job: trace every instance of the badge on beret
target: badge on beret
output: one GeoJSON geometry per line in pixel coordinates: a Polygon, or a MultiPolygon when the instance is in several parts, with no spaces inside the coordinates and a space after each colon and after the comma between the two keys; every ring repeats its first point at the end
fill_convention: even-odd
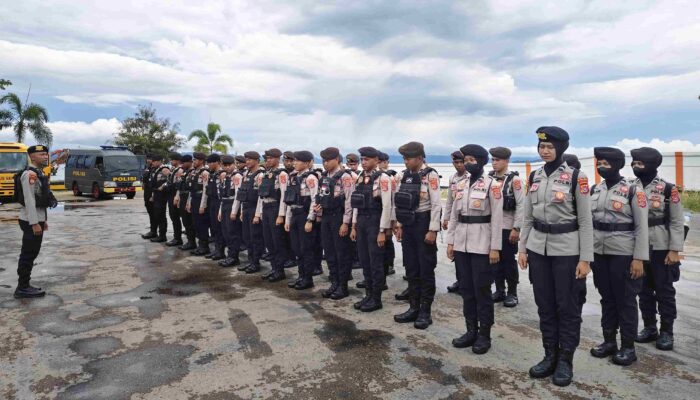
{"type": "Polygon", "coordinates": [[[438,189],[438,178],[435,177],[430,179],[430,185],[431,189],[436,190],[438,189]]]}
{"type": "Polygon", "coordinates": [[[482,204],[481,200],[474,200],[472,203],[472,207],[475,208],[480,208],[482,204]]]}
{"type": "Polygon", "coordinates": [[[547,138],[546,134],[542,132],[538,132],[537,135],[538,139],[541,140],[546,140],[547,138]]]}
{"type": "Polygon", "coordinates": [[[674,203],[679,203],[680,201],[680,196],[677,187],[673,187],[671,193],[671,201],[674,203]]]}
{"type": "Polygon", "coordinates": [[[621,202],[617,201],[613,201],[613,208],[618,211],[622,209],[623,208],[623,204],[621,202]]]}
{"type": "Polygon", "coordinates": [[[389,189],[389,182],[386,180],[382,179],[380,182],[381,186],[381,190],[384,191],[388,191],[389,189]]]}
{"type": "Polygon", "coordinates": [[[554,195],[555,201],[560,202],[564,200],[566,196],[564,192],[555,192],[554,195]]]}
{"type": "Polygon", "coordinates": [[[638,206],[641,208],[646,208],[647,204],[647,199],[645,193],[641,191],[637,191],[639,192],[636,192],[638,206]]]}
{"type": "Polygon", "coordinates": [[[521,190],[521,181],[519,179],[515,179],[514,181],[513,179],[513,186],[515,190],[521,190]]]}

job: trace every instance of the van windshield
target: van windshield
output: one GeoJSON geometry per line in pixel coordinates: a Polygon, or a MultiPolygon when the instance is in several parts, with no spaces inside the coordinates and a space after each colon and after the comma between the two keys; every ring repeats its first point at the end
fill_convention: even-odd
{"type": "Polygon", "coordinates": [[[134,156],[108,156],[104,157],[106,170],[112,172],[114,171],[119,172],[133,172],[137,173],[140,169],[138,159],[134,156]]]}
{"type": "Polygon", "coordinates": [[[28,157],[26,152],[19,153],[0,153],[0,172],[16,172],[24,169],[28,164],[28,157]]]}

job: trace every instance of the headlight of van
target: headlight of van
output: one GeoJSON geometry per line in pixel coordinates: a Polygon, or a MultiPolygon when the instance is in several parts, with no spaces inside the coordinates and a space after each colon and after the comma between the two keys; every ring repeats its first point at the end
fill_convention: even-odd
{"type": "Polygon", "coordinates": [[[142,185],[141,181],[134,181],[132,184],[133,187],[141,187],[142,185]]]}
{"type": "Polygon", "coordinates": [[[104,187],[117,187],[117,183],[112,181],[105,181],[104,183],[104,187]]]}

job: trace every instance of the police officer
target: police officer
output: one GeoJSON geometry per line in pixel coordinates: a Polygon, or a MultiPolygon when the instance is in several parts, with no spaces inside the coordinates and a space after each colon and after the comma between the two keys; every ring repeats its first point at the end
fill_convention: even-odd
{"type": "Polygon", "coordinates": [[[262,177],[265,171],[259,166],[260,158],[260,154],[255,151],[249,151],[244,153],[246,168],[242,184],[237,193],[232,212],[236,216],[240,207],[241,211],[243,237],[247,247],[248,260],[248,264],[237,268],[241,271],[244,271],[249,274],[255,273],[260,271],[260,261],[263,251],[263,239],[262,226],[259,220],[255,221],[255,211],[257,207],[258,199],[258,190],[262,181],[262,177]]]}
{"type": "Polygon", "coordinates": [[[227,252],[225,259],[219,261],[219,265],[226,268],[240,265],[239,256],[241,243],[242,229],[240,218],[232,219],[231,216],[236,193],[242,182],[243,177],[237,169],[235,165],[235,158],[229,155],[225,155],[221,157],[223,166],[223,170],[219,175],[218,188],[221,200],[219,214],[217,218],[221,224],[222,232],[227,252]]]}
{"type": "Polygon", "coordinates": [[[152,194],[152,185],[150,181],[151,174],[153,170],[152,163],[152,154],[146,154],[146,167],[142,174],[142,183],[145,207],[149,218],[149,232],[140,236],[144,239],[148,240],[157,237],[157,225],[154,219],[153,206],[153,202],[151,202],[152,194]]]}
{"type": "Polygon", "coordinates": [[[627,366],[637,360],[634,345],[638,321],[637,296],[642,288],[643,262],[649,259],[648,220],[648,212],[646,196],[642,188],[624,179],[619,172],[625,165],[625,154],[619,149],[608,147],[595,147],[594,151],[599,175],[604,179],[601,183],[593,186],[591,192],[591,206],[593,214],[594,240],[594,262],[592,266],[594,283],[601,296],[602,315],[601,320],[604,342],[590,350],[594,357],[603,358],[613,355],[612,360],[615,364],[627,366]],[[621,337],[621,347],[618,352],[616,335],[619,326],[621,337]]]}
{"type": "Polygon", "coordinates": [[[219,178],[221,171],[220,165],[221,163],[221,156],[218,154],[212,154],[207,157],[208,175],[208,179],[203,196],[202,202],[206,202],[206,208],[209,215],[211,235],[211,237],[214,242],[214,249],[204,257],[216,261],[221,260],[225,258],[225,242],[223,237],[221,223],[218,218],[221,204],[219,193],[219,178]]]}
{"type": "Polygon", "coordinates": [[[563,157],[564,161],[566,162],[568,166],[572,167],[572,168],[580,170],[581,168],[581,164],[577,156],[573,154],[569,154],[565,153],[563,157]]]}
{"type": "Polygon", "coordinates": [[[18,285],[14,293],[14,298],[33,298],[45,296],[45,290],[30,285],[31,274],[35,260],[40,252],[44,232],[48,230],[47,215],[47,208],[53,208],[58,204],[50,189],[49,179],[41,169],[48,165],[49,155],[49,148],[40,144],[28,148],[27,152],[31,161],[29,166],[15,178],[15,197],[20,204],[19,225],[23,233],[21,250],[18,263],[18,285]]]}
{"type": "Polygon", "coordinates": [[[285,193],[284,201],[288,205],[285,220],[285,230],[290,233],[292,248],[297,255],[299,275],[297,279],[288,283],[288,287],[300,290],[304,290],[314,287],[313,279],[314,261],[313,225],[316,218],[314,208],[315,199],[318,192],[318,178],[310,168],[314,155],[308,151],[298,151],[294,153],[295,170],[290,177],[290,181],[285,193]]]}
{"type": "Polygon", "coordinates": [[[182,237],[182,225],[180,215],[178,208],[175,204],[176,193],[181,182],[181,178],[183,173],[183,169],[180,165],[182,157],[181,153],[173,152],[170,156],[171,173],[168,177],[167,190],[167,204],[169,217],[173,228],[174,238],[165,244],[169,247],[180,246],[183,244],[182,237]]]}
{"type": "Polygon", "coordinates": [[[399,323],[414,322],[414,328],[425,329],[432,323],[431,308],[435,294],[435,270],[437,263],[437,251],[436,238],[440,228],[441,207],[439,176],[435,170],[425,164],[425,153],[423,144],[418,142],[410,142],[399,147],[398,151],[404,158],[406,169],[397,176],[399,181],[393,204],[396,221],[395,233],[397,240],[402,243],[403,258],[409,285],[409,309],[403,313],[394,316],[394,320],[399,323]]]}
{"type": "MultiPolygon", "coordinates": [[[[395,274],[394,264],[395,256],[395,248],[392,236],[393,231],[390,230],[387,234],[387,239],[385,245],[385,252],[384,265],[385,277],[391,275],[395,274]]],[[[380,152],[379,163],[379,169],[383,170],[391,177],[392,183],[392,200],[398,185],[397,175],[397,171],[389,168],[389,157],[388,153],[380,152]]],[[[385,283],[383,286],[386,286],[386,278],[385,283]]]]}
{"type": "Polygon", "coordinates": [[[353,307],[364,312],[371,312],[382,308],[381,295],[385,279],[384,268],[384,249],[386,241],[386,232],[391,229],[392,200],[391,195],[391,179],[386,173],[378,169],[379,159],[379,151],[372,147],[363,147],[358,150],[362,159],[363,172],[358,176],[355,190],[351,197],[351,204],[353,208],[353,224],[351,232],[351,240],[357,241],[358,254],[363,270],[365,285],[365,297],[360,301],[354,304],[353,307]]]}
{"type": "Polygon", "coordinates": [[[163,243],[167,241],[166,235],[167,229],[167,217],[166,215],[168,199],[168,181],[171,171],[168,166],[162,164],[163,157],[160,155],[152,155],[152,165],[153,169],[149,178],[152,188],[151,200],[153,207],[154,220],[158,229],[158,235],[150,240],[151,242],[158,243],[163,243]]]}
{"type": "Polygon", "coordinates": [[[496,180],[496,184],[500,185],[503,201],[503,208],[502,245],[500,261],[496,267],[496,276],[495,282],[496,290],[493,294],[494,302],[503,302],[504,307],[514,307],[518,305],[517,287],[519,280],[518,266],[515,258],[518,244],[525,192],[523,183],[517,172],[508,170],[511,153],[510,149],[503,147],[496,147],[489,150],[492,160],[493,171],[488,174],[496,180]],[[508,285],[506,296],[506,281],[508,285]]]}
{"type": "MultiPolygon", "coordinates": [[[[359,169],[360,159],[358,155],[354,153],[348,153],[345,158],[347,168],[353,176],[355,182],[357,178],[361,171],[359,169]]],[[[357,242],[350,240],[350,254],[352,258],[352,269],[361,269],[359,262],[357,247],[357,242]]]]}
{"type": "Polygon", "coordinates": [[[569,166],[563,160],[563,155],[569,144],[569,135],[564,129],[553,127],[542,127],[537,130],[539,154],[546,164],[532,173],[529,178],[529,192],[524,203],[524,217],[519,245],[518,263],[523,270],[530,266],[530,277],[538,310],[545,354],[544,359],[528,371],[533,378],[543,378],[553,374],[553,384],[560,386],[570,385],[573,375],[573,354],[580,341],[581,312],[585,299],[587,277],[593,257],[592,219],[588,180],[584,173],[569,166]]]}
{"type": "Polygon", "coordinates": [[[672,350],[674,342],[673,335],[673,325],[677,315],[674,283],[680,279],[680,258],[679,253],[683,251],[684,233],[684,218],[680,195],[677,187],[659,176],[658,169],[664,159],[656,149],[644,147],[631,151],[633,172],[637,178],[635,182],[643,187],[649,202],[649,218],[648,222],[650,243],[650,262],[644,265],[645,274],[639,300],[639,307],[641,311],[644,327],[635,340],[640,343],[647,343],[656,340],[656,347],[661,350],[672,350]],[[657,306],[661,321],[660,332],[657,328],[657,306]]]}
{"type": "MultiPolygon", "coordinates": [[[[284,264],[284,269],[297,267],[296,256],[293,250],[292,250],[290,237],[288,232],[283,230],[283,236],[285,247],[285,251],[288,257],[284,264]]],[[[284,169],[289,178],[294,170],[294,151],[285,151],[283,154],[283,163],[284,169]]]]}
{"type": "Polygon", "coordinates": [[[192,181],[187,179],[193,172],[192,164],[193,158],[191,155],[183,155],[181,158],[181,169],[177,174],[181,175],[177,179],[176,187],[177,189],[174,197],[173,204],[178,209],[187,242],[178,247],[180,250],[189,251],[196,249],[196,237],[191,213],[188,212],[186,208],[191,188],[192,181]]]}
{"type": "Polygon", "coordinates": [[[282,200],[289,181],[289,176],[284,168],[279,167],[280,159],[283,154],[278,148],[272,148],[264,152],[265,166],[266,171],[262,177],[262,181],[259,188],[259,197],[255,217],[262,225],[263,234],[270,256],[271,270],[269,274],[263,275],[263,279],[272,282],[280,281],[285,279],[284,264],[289,258],[284,240],[284,222],[286,214],[286,205],[282,200]]]}
{"type": "Polygon", "coordinates": [[[190,192],[187,202],[186,211],[191,213],[198,243],[197,248],[191,251],[191,254],[197,256],[204,256],[210,253],[209,242],[209,216],[206,210],[206,198],[203,199],[205,186],[208,184],[208,172],[204,167],[206,155],[200,152],[193,152],[193,170],[188,177],[190,192]]]}
{"type": "MultiPolygon", "coordinates": [[[[244,155],[236,155],[235,158],[236,168],[243,178],[244,178],[247,172],[246,167],[246,160],[244,155]]],[[[247,251],[247,246],[246,237],[241,233],[241,246],[240,251],[247,251]]],[[[239,221],[241,221],[240,208],[240,204],[237,212],[237,216],[239,221]]],[[[241,270],[247,268],[247,264],[238,269],[241,270]]],[[[241,227],[242,229],[242,224],[241,227]]]]}
{"type": "MultiPolygon", "coordinates": [[[[464,161],[464,156],[461,151],[458,150],[451,153],[452,164],[456,171],[450,178],[449,183],[445,209],[443,213],[443,218],[442,229],[446,231],[449,225],[449,220],[451,216],[452,208],[456,196],[458,192],[457,188],[461,182],[469,179],[469,176],[466,172],[464,161]]],[[[459,293],[459,285],[458,280],[446,288],[449,293],[459,293]]],[[[396,298],[401,301],[400,295],[396,298]]],[[[460,272],[456,269],[454,269],[456,273],[460,272]]]]}
{"type": "Polygon", "coordinates": [[[452,213],[448,225],[447,244],[447,257],[455,261],[460,290],[463,300],[463,312],[466,320],[467,332],[460,337],[453,340],[453,346],[460,348],[471,347],[474,354],[484,354],[491,348],[491,328],[494,322],[494,310],[490,287],[494,280],[495,266],[499,260],[502,243],[503,203],[501,188],[491,176],[484,174],[484,167],[488,162],[488,152],[482,146],[468,143],[459,150],[464,154],[465,167],[470,179],[459,182],[452,209],[452,213]]]}
{"type": "Polygon", "coordinates": [[[337,300],[348,297],[348,282],[351,276],[351,265],[352,259],[349,253],[349,230],[352,220],[351,196],[355,188],[353,176],[341,166],[340,161],[342,157],[338,148],[329,147],[320,152],[325,171],[321,176],[315,212],[321,216],[321,237],[328,267],[331,286],[322,293],[322,297],[337,300]]]}

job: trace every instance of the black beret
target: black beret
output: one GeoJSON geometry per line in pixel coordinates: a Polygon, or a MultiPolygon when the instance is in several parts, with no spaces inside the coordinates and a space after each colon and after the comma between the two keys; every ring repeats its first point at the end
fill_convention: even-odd
{"type": "Polygon", "coordinates": [[[304,150],[305,151],[298,151],[294,152],[294,156],[295,160],[298,160],[304,162],[308,162],[313,161],[314,157],[312,153],[304,150]]]}
{"type": "Polygon", "coordinates": [[[489,154],[490,153],[492,157],[496,157],[496,158],[505,160],[510,158],[512,154],[511,150],[505,147],[494,147],[489,150],[489,154]]]}
{"type": "Polygon", "coordinates": [[[221,160],[221,158],[219,154],[213,153],[214,154],[210,154],[206,159],[206,162],[209,163],[216,162],[220,162],[221,160]]]}
{"type": "Polygon", "coordinates": [[[359,152],[361,157],[378,158],[379,158],[380,152],[376,149],[373,147],[363,147],[357,150],[359,152]]]}
{"type": "Polygon", "coordinates": [[[169,158],[170,160],[181,161],[182,157],[183,156],[179,153],[177,152],[172,152],[171,154],[170,152],[169,158]]]}
{"type": "Polygon", "coordinates": [[[424,145],[419,142],[408,142],[398,148],[398,152],[403,156],[408,158],[412,158],[421,156],[425,157],[424,145]]]}
{"type": "Polygon", "coordinates": [[[163,156],[159,154],[154,154],[151,156],[151,160],[154,161],[161,161],[163,160],[163,156]]]}
{"type": "Polygon", "coordinates": [[[49,148],[47,146],[41,145],[33,145],[35,146],[31,146],[27,149],[27,153],[30,154],[41,152],[49,152],[49,148]]]}
{"type": "Polygon", "coordinates": [[[451,153],[451,156],[452,160],[464,160],[464,154],[460,151],[458,150],[451,153]]]}
{"type": "Polygon", "coordinates": [[[264,156],[265,158],[269,157],[274,158],[279,158],[281,157],[283,153],[279,149],[275,148],[271,148],[273,149],[269,149],[264,152],[264,156]]]}
{"type": "Polygon", "coordinates": [[[152,160],[153,154],[151,153],[147,153],[146,156],[146,160],[152,160]]]}
{"type": "Polygon", "coordinates": [[[389,155],[386,153],[379,151],[379,158],[378,156],[379,161],[388,161],[389,159],[389,155]]]}
{"type": "Polygon", "coordinates": [[[653,148],[647,147],[640,148],[631,150],[631,154],[633,161],[640,161],[644,163],[645,167],[650,167],[650,169],[654,169],[659,167],[661,165],[663,158],[662,154],[657,150],[653,148]]]}
{"type": "Polygon", "coordinates": [[[182,163],[191,162],[192,162],[193,158],[191,155],[183,155],[180,160],[182,163]]]}
{"type": "Polygon", "coordinates": [[[611,147],[594,147],[594,156],[599,160],[604,160],[608,161],[611,165],[615,166],[616,163],[621,169],[624,165],[625,159],[625,153],[619,149],[611,147]]]}
{"type": "Polygon", "coordinates": [[[237,155],[236,157],[235,155],[235,161],[237,162],[244,163],[245,161],[245,157],[241,155],[237,155]]]}
{"type": "Polygon", "coordinates": [[[549,127],[545,126],[546,127],[541,127],[536,130],[537,135],[540,142],[550,142],[554,141],[563,142],[569,142],[569,135],[564,129],[554,126],[549,127]]]}
{"type": "Polygon", "coordinates": [[[232,164],[235,162],[235,158],[233,156],[229,155],[223,155],[222,157],[221,155],[221,160],[222,164],[232,164]]]}
{"type": "Polygon", "coordinates": [[[323,160],[329,160],[338,159],[340,156],[340,152],[338,148],[334,147],[328,147],[320,152],[320,155],[323,160]]]}
{"type": "Polygon", "coordinates": [[[260,159],[260,155],[258,152],[254,151],[248,151],[244,153],[244,157],[247,159],[253,159],[258,160],[260,159]]]}
{"type": "Polygon", "coordinates": [[[469,144],[460,148],[460,150],[465,156],[470,155],[477,159],[488,160],[488,153],[486,149],[479,145],[473,144],[469,144]]]}
{"type": "Polygon", "coordinates": [[[358,163],[359,161],[359,156],[353,153],[349,153],[346,157],[346,161],[349,163],[358,163]]]}
{"type": "Polygon", "coordinates": [[[193,158],[199,160],[206,160],[206,157],[205,153],[199,152],[194,152],[193,154],[193,158]]]}
{"type": "Polygon", "coordinates": [[[581,164],[577,156],[573,154],[571,154],[565,153],[563,156],[563,160],[570,166],[576,169],[581,169],[581,164]]]}
{"type": "Polygon", "coordinates": [[[294,152],[292,151],[285,151],[283,154],[285,159],[294,159],[294,152]]]}

